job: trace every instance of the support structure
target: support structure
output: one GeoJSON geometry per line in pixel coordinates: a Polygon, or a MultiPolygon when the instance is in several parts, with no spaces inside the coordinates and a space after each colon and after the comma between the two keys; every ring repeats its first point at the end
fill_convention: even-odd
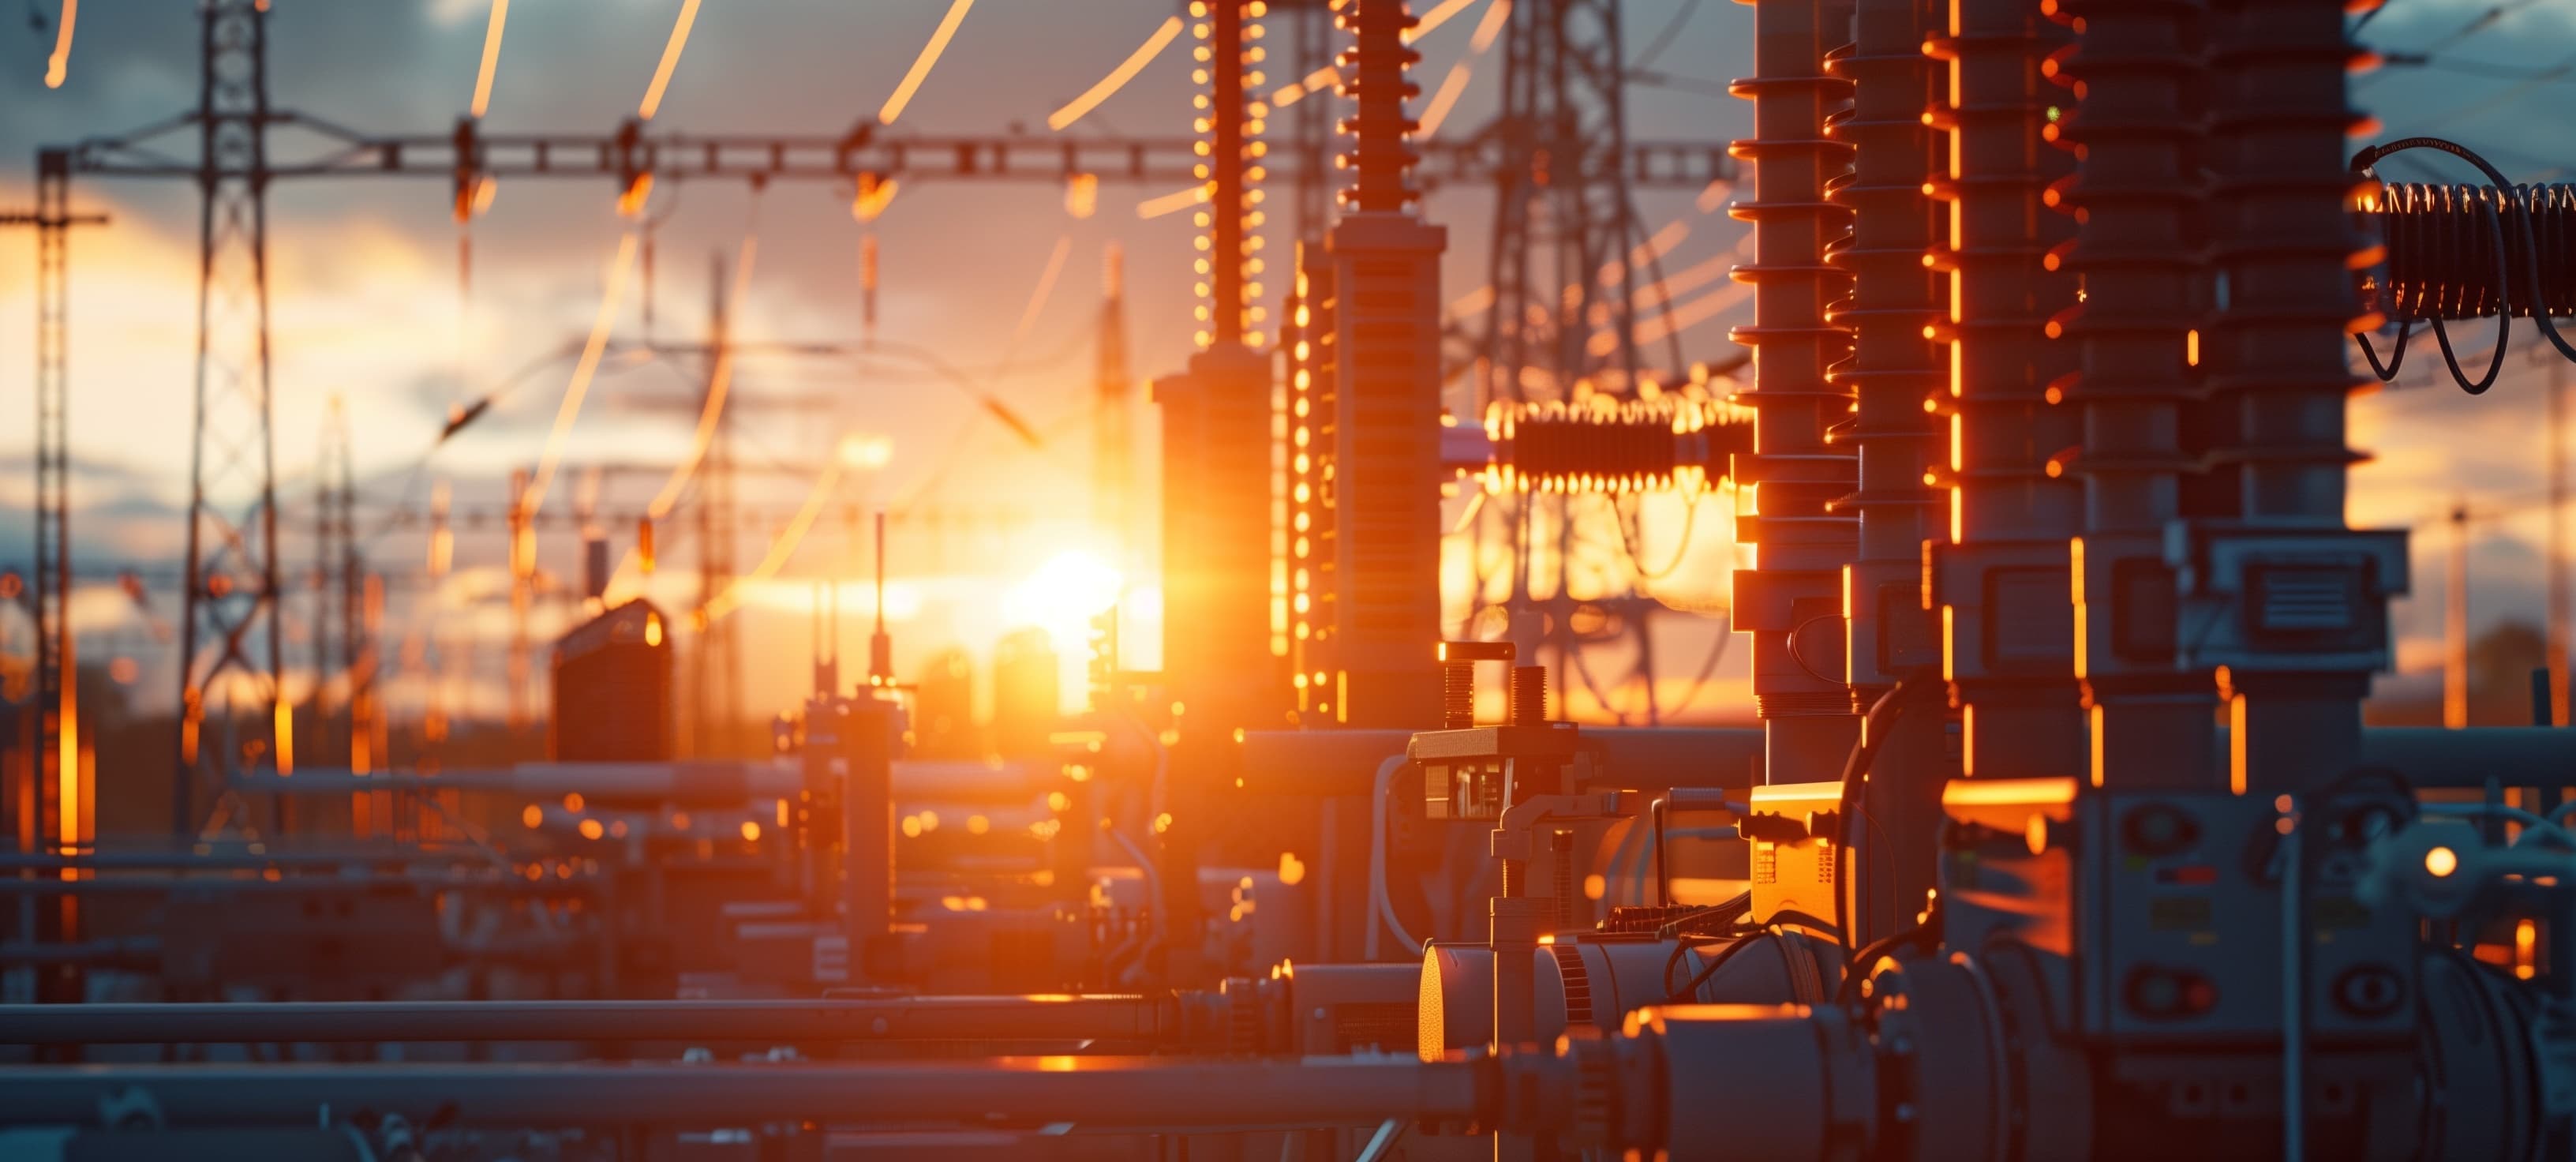
{"type": "Polygon", "coordinates": [[[2561,727],[2571,725],[2569,681],[2570,621],[2571,612],[2566,521],[2568,496],[2566,427],[2567,421],[2568,363],[2551,359],[2547,389],[2547,466],[2545,472],[2548,494],[2546,617],[2547,668],[2550,680],[2550,724],[2561,727]]]}
{"type": "Polygon", "coordinates": [[[1637,233],[1629,192],[1632,177],[1618,161],[1627,151],[1620,7],[1614,0],[1528,0],[1511,13],[1504,35],[1502,110],[1482,135],[1497,140],[1513,163],[1495,173],[1497,200],[1489,262],[1494,295],[1479,346],[1487,377],[1477,401],[1529,399],[1533,379],[1539,398],[1570,398],[1576,381],[1595,378],[1604,390],[1623,393],[1633,388],[1640,363],[1634,342],[1633,274],[1624,258],[1637,233]]]}
{"type": "MultiPolygon", "coordinates": [[[[698,539],[698,588],[695,655],[689,663],[692,690],[689,753],[702,757],[726,754],[744,722],[741,688],[741,656],[738,623],[729,618],[706,621],[705,611],[735,583],[736,519],[731,430],[735,406],[718,406],[715,425],[696,476],[695,534],[698,539]]],[[[725,392],[734,354],[726,265],[720,253],[710,259],[709,285],[710,305],[703,395],[697,404],[703,411],[716,393],[725,392]]]]}
{"type": "Polygon", "coordinates": [[[200,302],[180,667],[181,725],[173,790],[172,834],[183,838],[195,832],[200,785],[220,790],[233,771],[292,768],[292,720],[280,713],[283,694],[269,353],[266,191],[273,176],[268,167],[267,4],[262,0],[212,0],[203,7],[202,84],[197,120],[202,151],[195,173],[202,197],[200,302]]]}
{"type": "MultiPolygon", "coordinates": [[[[1491,297],[1476,344],[1477,377],[1469,403],[1576,402],[1595,392],[1628,399],[1638,390],[1643,364],[1635,341],[1637,266],[1657,262],[1637,223],[1630,193],[1637,175],[1618,161],[1628,151],[1621,5],[1612,0],[1530,0],[1512,7],[1503,34],[1502,107],[1478,137],[1495,142],[1509,162],[1497,170],[1488,262],[1491,297]]],[[[1511,494],[1477,525],[1479,536],[1508,543],[1512,574],[1507,604],[1511,636],[1530,660],[1552,651],[1559,706],[1579,681],[1607,708],[1609,696],[1578,655],[1588,644],[1574,627],[1589,606],[1610,628],[1602,638],[1634,637],[1634,655],[1624,683],[1642,685],[1644,720],[1660,716],[1652,673],[1651,600],[1632,591],[1578,597],[1569,591],[1567,561],[1577,553],[1588,498],[1531,492],[1511,494]]]]}
{"type": "Polygon", "coordinates": [[[35,336],[36,532],[32,582],[37,640],[33,745],[25,772],[31,786],[0,786],[0,816],[12,817],[30,807],[33,817],[5,830],[46,843],[73,839],[64,829],[63,790],[79,783],[74,635],[67,613],[72,584],[68,433],[68,237],[71,226],[105,224],[105,215],[71,213],[68,156],[59,149],[38,154],[36,204],[29,212],[0,212],[0,227],[23,226],[35,230],[38,296],[35,336]]]}
{"type": "Polygon", "coordinates": [[[353,456],[343,402],[335,395],[329,405],[316,464],[314,597],[311,608],[312,675],[307,700],[306,760],[363,768],[355,756],[362,729],[358,707],[361,681],[359,663],[366,632],[363,615],[365,570],[356,542],[353,456]],[[332,686],[336,677],[344,683],[340,707],[349,713],[347,724],[335,723],[332,686]]]}

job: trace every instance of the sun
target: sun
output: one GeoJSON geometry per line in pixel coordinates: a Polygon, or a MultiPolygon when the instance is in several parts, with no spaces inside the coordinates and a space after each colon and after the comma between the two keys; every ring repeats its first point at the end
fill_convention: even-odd
{"type": "Polygon", "coordinates": [[[1124,584],[1120,573],[1094,552],[1070,549],[1051,558],[1004,597],[1003,612],[1010,623],[1035,626],[1048,632],[1059,655],[1087,648],[1089,619],[1117,604],[1124,584]]]}

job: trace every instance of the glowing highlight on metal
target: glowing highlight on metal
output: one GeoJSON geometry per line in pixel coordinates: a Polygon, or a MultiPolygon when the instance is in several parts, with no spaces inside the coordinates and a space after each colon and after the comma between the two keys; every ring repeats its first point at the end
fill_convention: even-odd
{"type": "MultiPolygon", "coordinates": [[[[684,50],[701,0],[684,0],[653,78],[638,108],[638,117],[648,122],[655,116],[680,57],[684,50]]],[[[497,51],[497,33],[496,38],[487,49],[487,62],[491,52],[497,51]]]]}
{"type": "Polygon", "coordinates": [[[471,107],[471,115],[478,119],[484,116],[488,109],[509,7],[509,0],[492,0],[484,45],[471,107]]]}
{"type": "Polygon", "coordinates": [[[567,388],[540,458],[534,481],[520,504],[523,515],[537,512],[561,459],[565,444],[601,359],[638,250],[638,237],[631,231],[622,237],[616,255],[611,261],[607,282],[589,337],[567,388]]]}
{"type": "MultiPolygon", "coordinates": [[[[733,368],[733,351],[729,343],[719,349],[690,449],[648,506],[648,519],[661,519],[671,511],[711,445],[726,405],[733,368]]],[[[743,302],[758,253],[758,236],[746,235],[739,249],[730,302],[737,305],[743,302]]]]}
{"type": "Polygon", "coordinates": [[[1133,53],[1090,89],[1050,114],[1047,121],[1051,131],[1061,131],[1073,124],[1116,93],[1145,67],[1182,32],[1183,22],[1178,15],[1167,18],[1133,53]]]}
{"type": "Polygon", "coordinates": [[[78,0],[63,0],[58,25],[56,43],[48,58],[44,82],[48,89],[58,89],[67,79],[68,62],[78,11],[78,0]]]}
{"type": "Polygon", "coordinates": [[[897,88],[881,108],[878,116],[881,124],[891,125],[899,118],[945,49],[972,5],[974,0],[953,0],[952,5],[897,88]]]}

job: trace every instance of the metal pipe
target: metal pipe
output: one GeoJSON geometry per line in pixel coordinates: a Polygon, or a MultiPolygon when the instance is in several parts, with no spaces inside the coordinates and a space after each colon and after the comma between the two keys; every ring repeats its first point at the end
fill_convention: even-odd
{"type": "Polygon", "coordinates": [[[2556,787],[2576,784],[2576,731],[2542,727],[2484,727],[2463,731],[2432,727],[2377,727],[2360,732],[2359,764],[2393,770],[2417,788],[2556,787]]]}
{"type": "MultiPolygon", "coordinates": [[[[1718,788],[1740,790],[1763,782],[1764,731],[1752,728],[1630,728],[1585,726],[1580,734],[1595,763],[1587,784],[1594,788],[1648,791],[1672,788],[1718,788]]],[[[1364,797],[1370,792],[1379,763],[1388,755],[1404,753],[1411,730],[1350,729],[1317,731],[1249,731],[1241,742],[1241,772],[1247,793],[1280,795],[1364,797]]]]}
{"type": "MultiPolygon", "coordinates": [[[[753,800],[792,799],[807,788],[803,769],[792,761],[685,760],[666,763],[538,763],[511,767],[443,770],[435,775],[301,768],[290,778],[247,772],[239,778],[243,790],[265,794],[339,795],[358,792],[452,790],[550,800],[574,794],[599,803],[644,802],[659,806],[728,805],[753,800]]],[[[897,797],[961,801],[1023,801],[1041,792],[1052,771],[1042,773],[1025,764],[954,761],[897,761],[891,765],[897,797]]]]}
{"type": "Polygon", "coordinates": [[[1178,998],[1122,995],[916,997],[856,1000],[574,1001],[31,1004],[0,1005],[0,1044],[41,1045],[568,1041],[624,1042],[671,1041],[787,1044],[924,1040],[997,1041],[1103,1040],[1164,1042],[1183,1039],[1190,1033],[1178,998]]]}
{"type": "Polygon", "coordinates": [[[271,880],[249,876],[121,875],[73,880],[0,878],[0,897],[41,897],[210,893],[284,895],[361,893],[379,897],[409,892],[423,895],[454,891],[555,897],[593,894],[599,890],[598,882],[588,877],[532,880],[494,875],[454,876],[369,876],[303,875],[271,880]]]}
{"type": "Polygon", "coordinates": [[[390,865],[490,864],[489,852],[460,848],[389,848],[336,851],[249,851],[235,846],[203,853],[184,851],[128,851],[120,850],[0,855],[0,872],[78,870],[262,870],[272,868],[335,868],[390,865]]]}
{"type": "Polygon", "coordinates": [[[453,1124],[514,1127],[632,1125],[721,1128],[771,1122],[821,1122],[835,1125],[972,1124],[1071,1124],[1093,1129],[1372,1124],[1389,1118],[1457,1122],[1504,1114],[1501,1072],[1494,1060],[1425,1062],[1408,1058],[1320,1058],[1274,1062],[1217,1062],[1070,1056],[882,1064],[572,1065],[533,1064],[21,1067],[0,1069],[0,1125],[94,1124],[104,1099],[143,1093],[170,1127],[309,1124],[323,1111],[435,1111],[453,1124]]]}

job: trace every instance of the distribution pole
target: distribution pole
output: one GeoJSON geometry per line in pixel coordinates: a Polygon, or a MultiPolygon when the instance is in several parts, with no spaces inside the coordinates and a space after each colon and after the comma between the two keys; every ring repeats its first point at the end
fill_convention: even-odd
{"type": "Polygon", "coordinates": [[[536,561],[533,516],[529,504],[530,476],[526,469],[515,469],[511,474],[508,534],[511,585],[505,721],[513,754],[530,725],[527,712],[531,682],[530,624],[536,561]]]}
{"type": "Polygon", "coordinates": [[[2454,504],[2447,517],[2451,533],[2445,591],[2443,726],[2458,730],[2469,725],[2469,609],[2468,580],[2470,516],[2465,500],[2454,504]]]}
{"type": "Polygon", "coordinates": [[[2550,680],[2551,724],[2562,728],[2570,725],[2569,664],[2570,636],[2570,601],[2566,535],[2566,510],[2568,496],[2566,430],[2567,362],[2550,358],[2550,376],[2547,392],[2548,505],[2547,552],[2547,664],[2550,680]]]}

